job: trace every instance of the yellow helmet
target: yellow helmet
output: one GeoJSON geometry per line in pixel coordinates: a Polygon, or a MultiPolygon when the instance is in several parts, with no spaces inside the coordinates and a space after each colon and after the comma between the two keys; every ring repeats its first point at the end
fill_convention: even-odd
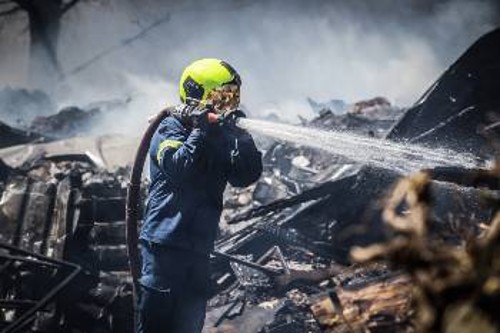
{"type": "Polygon", "coordinates": [[[220,101],[221,99],[219,91],[226,96],[234,96],[234,100],[232,104],[239,104],[239,88],[241,85],[241,78],[234,68],[220,59],[206,58],[194,62],[187,66],[182,75],[179,86],[179,91],[181,102],[192,105],[205,104],[212,104],[216,101],[220,101]]]}

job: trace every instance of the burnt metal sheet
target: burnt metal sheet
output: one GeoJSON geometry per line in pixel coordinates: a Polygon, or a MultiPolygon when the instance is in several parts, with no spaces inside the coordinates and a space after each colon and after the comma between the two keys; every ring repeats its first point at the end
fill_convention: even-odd
{"type": "Polygon", "coordinates": [[[489,141],[491,133],[485,132],[486,127],[498,122],[500,117],[500,95],[497,90],[500,85],[500,29],[496,29],[482,37],[476,42],[453,64],[449,68],[422,97],[413,107],[406,111],[405,115],[392,129],[386,138],[392,140],[405,141],[423,144],[435,147],[444,147],[463,152],[471,152],[477,155],[491,156],[492,152],[489,141]]]}

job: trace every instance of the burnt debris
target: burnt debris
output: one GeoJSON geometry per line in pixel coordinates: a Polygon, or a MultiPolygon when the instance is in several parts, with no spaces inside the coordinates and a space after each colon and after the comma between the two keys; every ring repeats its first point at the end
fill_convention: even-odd
{"type": "Polygon", "coordinates": [[[19,88],[14,88],[8,87],[0,90],[0,118],[4,123],[17,128],[23,128],[28,126],[35,117],[40,116],[47,116],[53,114],[56,110],[53,102],[47,94],[39,90],[30,90],[19,88]]]}
{"type": "Polygon", "coordinates": [[[485,35],[472,45],[429,89],[414,106],[406,112],[404,118],[392,129],[387,138],[393,140],[399,140],[425,144],[432,147],[446,147],[461,152],[473,152],[478,156],[490,156],[494,153],[492,143],[498,136],[498,128],[500,100],[497,90],[500,74],[500,69],[498,60],[500,56],[500,28],[485,35]]]}
{"type": "Polygon", "coordinates": [[[71,137],[81,133],[87,132],[91,129],[94,122],[101,114],[101,110],[97,109],[83,110],[77,107],[68,107],[62,109],[55,115],[44,117],[40,116],[35,118],[32,122],[29,128],[31,131],[39,133],[48,133],[59,138],[71,137]]]}
{"type": "Polygon", "coordinates": [[[37,142],[41,142],[50,140],[50,139],[40,134],[28,130],[24,130],[12,127],[4,123],[0,122],[0,149],[2,148],[29,143],[37,142]]]}
{"type": "Polygon", "coordinates": [[[36,164],[9,174],[4,182],[0,207],[2,222],[2,243],[9,243],[21,252],[22,258],[14,260],[8,257],[2,259],[2,294],[8,301],[4,310],[10,315],[3,318],[1,327],[7,332],[18,332],[18,321],[30,314],[29,324],[24,324],[24,331],[56,332],[97,331],[126,332],[132,320],[131,290],[127,270],[127,260],[124,242],[124,192],[125,171],[110,174],[97,168],[94,164],[71,159],[71,155],[65,160],[39,160],[36,164]],[[61,261],[61,267],[46,273],[37,267],[52,259],[61,261]],[[78,269],[79,274],[69,281],[67,265],[78,269]],[[24,305],[12,309],[11,302],[24,305]],[[30,261],[29,266],[16,263],[30,261]],[[58,294],[53,294],[52,288],[56,288],[58,294]]]}
{"type": "MultiPolygon", "coordinates": [[[[450,311],[463,321],[469,315],[492,332],[498,329],[498,319],[491,315],[498,306],[498,206],[498,170],[432,169],[401,181],[401,175],[391,171],[364,166],[308,148],[260,138],[264,153],[264,174],[257,184],[245,189],[227,188],[221,229],[212,258],[211,292],[205,332],[380,332],[452,331],[465,322],[448,320],[450,311]]],[[[36,119],[26,131],[2,124],[2,147],[0,157],[10,162],[14,154],[23,155],[16,164],[0,162],[0,332],[133,332],[132,287],[125,244],[125,194],[129,171],[126,160],[121,162],[122,168],[111,167],[101,150],[103,143],[98,141],[96,153],[67,151],[44,153],[36,149],[38,140],[49,140],[48,132],[59,138],[72,136],[99,117],[101,112],[72,108],[55,115],[36,119]],[[37,152],[29,155],[13,145],[37,152]]],[[[487,160],[495,159],[495,139],[500,101],[494,91],[500,85],[499,60],[500,34],[498,30],[483,37],[450,67],[417,104],[406,110],[395,107],[382,97],[350,104],[335,100],[323,104],[309,100],[317,115],[312,121],[301,120],[303,125],[329,130],[345,130],[367,136],[456,148],[487,160]]]]}

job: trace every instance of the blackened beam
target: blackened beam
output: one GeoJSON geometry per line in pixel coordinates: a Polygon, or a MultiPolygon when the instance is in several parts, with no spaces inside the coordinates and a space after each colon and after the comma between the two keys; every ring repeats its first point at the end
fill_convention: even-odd
{"type": "Polygon", "coordinates": [[[233,301],[233,302],[221,315],[214,324],[213,327],[217,327],[220,326],[225,319],[229,319],[229,314],[235,309],[237,305],[241,304],[244,306],[245,302],[246,304],[245,296],[241,297],[239,297],[233,301]]]}
{"type": "Polygon", "coordinates": [[[36,301],[28,300],[22,300],[4,299],[0,299],[0,308],[5,309],[22,309],[31,307],[36,305],[37,303],[36,301]]]}
{"type": "Polygon", "coordinates": [[[45,266],[53,268],[58,268],[61,266],[56,264],[48,262],[44,262],[39,260],[27,258],[22,256],[17,256],[5,254],[0,254],[0,259],[4,259],[10,261],[19,261],[28,264],[36,265],[41,266],[45,266]]]}
{"type": "Polygon", "coordinates": [[[51,290],[40,300],[35,305],[20,316],[13,322],[2,330],[1,333],[9,333],[24,332],[26,328],[31,322],[37,318],[35,314],[46,306],[51,301],[80,273],[81,269],[79,265],[72,263],[51,258],[42,255],[17,248],[8,244],[0,243],[0,249],[4,249],[12,253],[15,253],[24,256],[31,257],[49,263],[72,269],[72,271],[55,287],[51,290]]]}
{"type": "Polygon", "coordinates": [[[447,182],[466,187],[483,188],[487,188],[491,190],[500,190],[500,176],[495,170],[475,169],[467,169],[455,167],[436,167],[436,168],[424,170],[432,180],[447,182]]]}
{"type": "Polygon", "coordinates": [[[16,228],[12,243],[15,246],[19,246],[21,243],[21,237],[23,229],[25,216],[26,214],[30,196],[31,187],[33,182],[31,178],[27,177],[26,180],[25,190],[23,194],[21,205],[18,215],[16,228]]]}
{"type": "MultiPolygon", "coordinates": [[[[217,250],[224,252],[229,252],[233,253],[249,242],[260,236],[264,233],[266,233],[272,236],[277,236],[272,233],[268,233],[268,229],[275,228],[276,225],[283,226],[292,221],[300,214],[311,206],[317,202],[315,201],[310,201],[285,218],[272,219],[263,221],[259,220],[246,226],[241,230],[231,235],[222,238],[218,240],[216,246],[217,250]]],[[[296,247],[306,248],[311,244],[290,244],[282,239],[279,240],[286,243],[289,245],[296,247]]]]}
{"type": "MultiPolygon", "coordinates": [[[[298,282],[309,283],[313,282],[316,283],[324,280],[341,273],[346,266],[336,264],[332,264],[325,268],[311,271],[290,270],[283,259],[284,270],[277,270],[252,262],[225,253],[214,251],[213,254],[231,261],[260,271],[269,276],[278,288],[279,290],[283,290],[294,283],[298,282]]],[[[269,256],[270,252],[275,252],[277,247],[273,247],[265,256],[269,256]]]]}
{"type": "Polygon", "coordinates": [[[234,224],[243,221],[258,217],[263,216],[269,213],[278,211],[309,201],[325,197],[332,194],[339,189],[343,189],[344,185],[351,184],[356,175],[352,175],[338,180],[326,182],[308,190],[306,190],[301,193],[290,198],[277,200],[267,205],[263,206],[257,207],[247,212],[237,215],[230,220],[227,224],[234,224]]]}
{"type": "Polygon", "coordinates": [[[269,268],[259,264],[239,258],[239,257],[227,254],[222,252],[216,251],[212,252],[216,256],[218,256],[228,260],[251,268],[262,272],[271,277],[275,277],[280,275],[283,273],[282,272],[275,269],[269,268]]]}
{"type": "Polygon", "coordinates": [[[287,273],[274,277],[274,282],[278,289],[282,291],[287,289],[288,287],[297,283],[307,284],[316,283],[326,280],[341,273],[346,267],[341,265],[335,264],[331,264],[324,268],[317,269],[309,271],[299,270],[289,270],[287,273]]]}
{"type": "Polygon", "coordinates": [[[428,130],[409,140],[410,143],[414,143],[428,136],[433,135],[437,132],[444,128],[452,126],[454,122],[465,116],[466,116],[473,111],[476,111],[477,107],[474,105],[472,105],[449,117],[432,128],[428,130]]]}
{"type": "Polygon", "coordinates": [[[46,195],[51,198],[46,212],[43,231],[42,235],[42,241],[39,253],[43,255],[47,255],[48,246],[48,242],[50,230],[52,226],[53,216],[55,212],[55,204],[56,202],[55,197],[57,193],[57,186],[55,180],[49,182],[47,191],[46,195]]]}

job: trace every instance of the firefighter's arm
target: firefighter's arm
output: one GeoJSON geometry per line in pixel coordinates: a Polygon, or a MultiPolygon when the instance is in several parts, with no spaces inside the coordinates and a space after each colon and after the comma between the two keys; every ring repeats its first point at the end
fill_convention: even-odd
{"type": "Polygon", "coordinates": [[[232,186],[239,187],[246,187],[258,180],[262,172],[262,156],[260,151],[258,150],[252,137],[249,133],[242,129],[232,126],[230,127],[227,136],[229,141],[230,153],[230,169],[228,181],[232,186]]]}
{"type": "Polygon", "coordinates": [[[159,138],[158,143],[153,156],[163,172],[167,175],[174,181],[180,180],[189,175],[192,171],[194,166],[203,152],[205,144],[206,133],[203,129],[197,128],[193,129],[187,138],[181,133],[181,129],[167,126],[158,131],[159,138]]]}

